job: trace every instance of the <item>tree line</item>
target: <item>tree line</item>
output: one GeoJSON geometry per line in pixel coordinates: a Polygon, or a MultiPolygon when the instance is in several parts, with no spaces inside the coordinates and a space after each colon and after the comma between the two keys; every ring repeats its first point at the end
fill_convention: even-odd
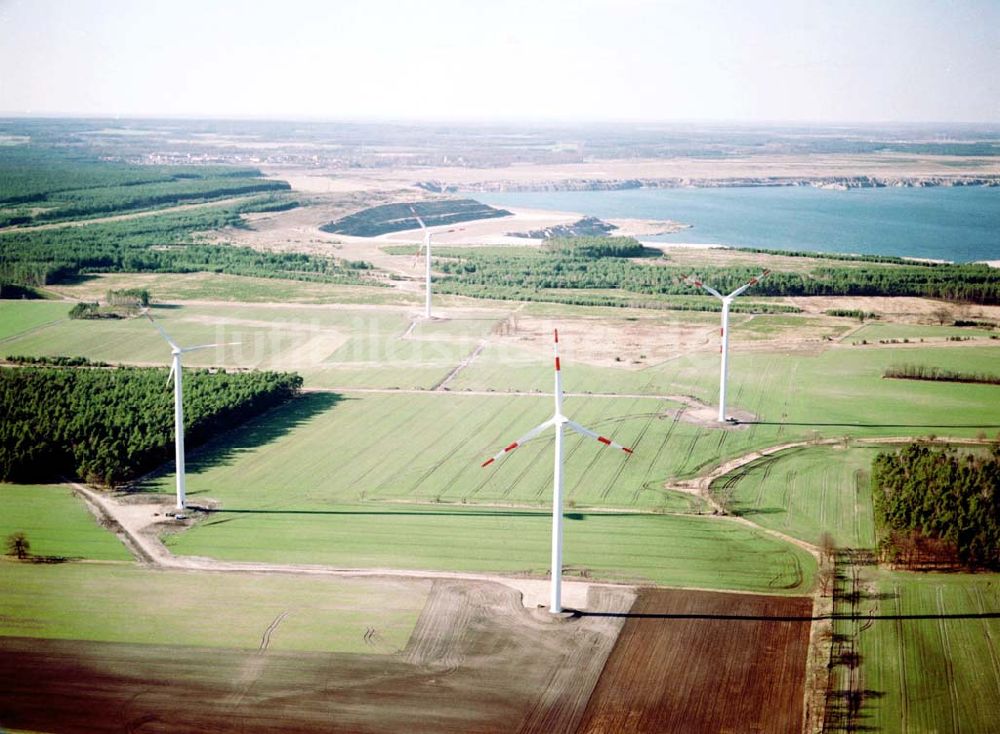
{"type": "MultiPolygon", "coordinates": [[[[173,393],[165,384],[167,369],[119,367],[111,369],[25,366],[0,370],[0,410],[5,417],[0,424],[0,481],[45,482],[68,476],[91,483],[116,486],[142,475],[168,460],[173,452],[173,393]]],[[[295,373],[259,372],[227,372],[185,369],[184,379],[185,430],[187,446],[197,446],[221,430],[226,430],[296,396],[303,379],[295,373]]]]}
{"type": "Polygon", "coordinates": [[[226,177],[176,179],[165,182],[148,183],[77,190],[51,195],[28,211],[0,212],[0,226],[23,225],[71,220],[198,201],[265,192],[286,191],[291,189],[287,182],[256,178],[226,177]]]}
{"type": "Polygon", "coordinates": [[[633,258],[649,256],[664,257],[661,251],[646,247],[632,237],[616,237],[589,235],[587,236],[558,236],[547,239],[541,246],[541,251],[564,257],[592,259],[607,258],[633,258]]]}
{"type": "MultiPolygon", "coordinates": [[[[0,181],[0,205],[32,204],[48,210],[66,202],[110,200],[120,195],[127,200],[129,191],[141,192],[147,187],[162,185],[165,191],[172,185],[195,190],[206,181],[212,181],[211,186],[224,186],[227,179],[254,179],[264,181],[261,170],[253,167],[214,165],[143,165],[105,160],[85,151],[29,145],[0,146],[0,168],[5,172],[0,181]]],[[[273,182],[281,185],[275,188],[288,189],[287,182],[273,182]]]]}
{"type": "Polygon", "coordinates": [[[932,447],[915,442],[896,452],[879,454],[874,461],[871,478],[880,556],[886,561],[914,568],[960,564],[970,568],[1000,568],[1000,443],[994,443],[988,452],[963,454],[953,449],[932,447]]]}
{"type": "MultiPolygon", "coordinates": [[[[370,283],[363,273],[370,267],[367,263],[349,263],[335,258],[295,253],[264,252],[252,248],[199,242],[197,232],[243,226],[242,213],[256,209],[250,204],[244,204],[167,213],[128,220],[46,229],[0,231],[0,284],[36,287],[63,281],[85,273],[130,272],[212,272],[261,277],[272,277],[346,284],[370,283]]],[[[265,199],[259,204],[266,208],[275,202],[265,199]]]]}
{"type": "Polygon", "coordinates": [[[966,383],[1000,385],[1000,375],[989,373],[983,373],[961,372],[944,369],[934,366],[911,364],[903,364],[901,365],[891,365],[883,371],[883,378],[966,383]]]}
{"type": "MultiPolygon", "coordinates": [[[[634,256],[644,253],[640,244],[629,238],[583,238],[584,245],[562,244],[543,249],[512,248],[507,252],[490,249],[482,253],[475,248],[450,248],[436,251],[435,268],[446,275],[442,283],[453,292],[492,298],[512,298],[512,291],[595,290],[617,290],[656,295],[690,295],[698,292],[683,280],[690,271],[664,261],[648,262],[634,256]]],[[[912,296],[988,304],[1000,304],[1000,269],[974,264],[924,266],[874,263],[864,265],[840,266],[818,264],[808,272],[774,272],[754,286],[751,296],[912,296]]],[[[723,292],[732,291],[760,272],[741,265],[700,268],[699,274],[703,281],[723,292]]]]}

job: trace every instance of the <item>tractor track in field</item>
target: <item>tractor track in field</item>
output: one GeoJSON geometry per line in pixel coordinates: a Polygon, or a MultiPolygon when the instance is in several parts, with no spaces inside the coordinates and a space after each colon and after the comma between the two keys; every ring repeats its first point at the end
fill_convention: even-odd
{"type": "Polygon", "coordinates": [[[268,649],[272,635],[282,621],[287,617],[289,613],[288,611],[279,613],[263,633],[259,649],[259,652],[263,653],[268,649]]]}
{"type": "MultiPolygon", "coordinates": [[[[378,468],[379,464],[377,462],[370,464],[369,468],[354,478],[349,486],[351,488],[367,486],[362,484],[366,477],[378,468]]],[[[375,440],[371,440],[362,448],[356,452],[355,457],[357,459],[373,450],[378,450],[379,442],[375,440]]],[[[396,423],[393,430],[406,430],[410,423],[418,417],[417,413],[413,413],[396,423]]],[[[375,494],[380,489],[382,485],[375,488],[375,494]]]]}
{"type": "Polygon", "coordinates": [[[953,651],[946,621],[944,617],[947,612],[941,586],[939,586],[936,593],[936,605],[938,612],[941,616],[937,621],[939,634],[941,639],[943,653],[943,660],[947,676],[950,705],[950,711],[952,722],[952,731],[961,731],[959,718],[960,698],[956,683],[953,659],[953,651]]]}
{"type": "Polygon", "coordinates": [[[488,345],[488,339],[481,339],[475,348],[464,358],[441,380],[428,390],[432,392],[443,391],[450,391],[447,385],[463,370],[472,364],[488,345]]]}
{"type": "MultiPolygon", "coordinates": [[[[462,440],[452,448],[451,454],[447,455],[439,460],[431,463],[416,482],[407,493],[412,495],[420,486],[424,482],[448,460],[449,456],[454,454],[469,445],[475,436],[479,436],[488,424],[496,417],[492,414],[487,416],[475,426],[475,428],[467,432],[462,440]]],[[[483,487],[490,477],[486,477],[477,487],[473,492],[473,496],[483,487]]],[[[519,419],[533,407],[527,404],[525,408],[518,417],[519,419]]],[[[451,485],[450,483],[441,494],[444,494],[451,485]]]]}
{"type": "MultiPolygon", "coordinates": [[[[41,331],[61,322],[68,321],[68,317],[63,317],[32,326],[22,331],[0,338],[0,344],[6,343],[20,339],[37,332],[41,331]]],[[[22,365],[15,363],[4,363],[4,367],[19,367],[22,365]]]]}
{"type": "MultiPolygon", "coordinates": [[[[512,490],[531,469],[532,464],[527,464],[513,479],[508,481],[506,489],[501,492],[500,496],[507,497],[512,490]]],[[[487,486],[494,481],[496,474],[492,471],[485,474],[472,492],[473,497],[477,496],[483,488],[487,486]]],[[[522,420],[534,407],[529,404],[525,405],[517,417],[518,421],[522,420]]],[[[509,441],[512,437],[502,434],[497,436],[496,444],[496,448],[500,447],[505,439],[509,441]]]]}
{"type": "MultiPolygon", "coordinates": [[[[611,480],[608,484],[607,491],[602,493],[602,497],[610,493],[618,482],[625,470],[626,464],[629,457],[627,455],[619,464],[611,480]]],[[[642,440],[652,424],[659,417],[655,414],[651,414],[647,421],[636,438],[630,443],[636,447],[642,440]]],[[[640,490],[636,490],[633,494],[636,500],[640,490]]]]}

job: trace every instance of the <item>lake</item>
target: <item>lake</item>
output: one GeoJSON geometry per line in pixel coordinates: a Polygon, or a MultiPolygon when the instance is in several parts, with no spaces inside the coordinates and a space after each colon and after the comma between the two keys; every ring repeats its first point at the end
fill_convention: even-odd
{"type": "Polygon", "coordinates": [[[569,211],[603,218],[669,219],[694,226],[677,234],[642,238],[651,241],[694,243],[792,250],[872,254],[950,260],[958,262],[1000,259],[1000,187],[967,187],[883,188],[832,190],[807,187],[744,187],[689,189],[638,189],[615,191],[489,193],[474,195],[477,200],[496,206],[569,211]]]}

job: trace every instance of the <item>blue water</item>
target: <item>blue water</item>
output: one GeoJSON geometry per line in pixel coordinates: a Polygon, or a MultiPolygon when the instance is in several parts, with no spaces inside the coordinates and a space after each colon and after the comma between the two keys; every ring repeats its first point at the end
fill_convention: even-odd
{"type": "Polygon", "coordinates": [[[499,193],[475,195],[476,199],[492,205],[568,211],[604,218],[669,219],[694,226],[677,234],[644,238],[652,241],[704,243],[776,249],[887,255],[948,260],[959,262],[1000,259],[1000,187],[953,187],[856,189],[842,191],[800,187],[737,187],[709,189],[640,189],[617,191],[499,193]]]}

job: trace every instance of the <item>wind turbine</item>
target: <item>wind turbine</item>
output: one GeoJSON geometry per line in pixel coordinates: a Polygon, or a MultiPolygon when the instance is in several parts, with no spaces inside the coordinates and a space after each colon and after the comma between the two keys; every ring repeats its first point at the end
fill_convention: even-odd
{"type": "MultiPolygon", "coordinates": [[[[425,252],[425,309],[424,316],[427,320],[432,318],[431,307],[432,288],[431,265],[431,232],[426,226],[424,222],[417,214],[413,206],[409,206],[414,218],[418,223],[423,231],[424,235],[423,243],[418,249],[416,256],[418,259],[422,248],[425,252]]],[[[460,231],[462,230],[454,228],[442,231],[446,233],[460,231]]]]}
{"type": "Polygon", "coordinates": [[[208,344],[184,348],[180,347],[152,317],[146,309],[142,312],[171,347],[172,361],[167,380],[168,385],[172,376],[174,384],[175,426],[176,495],[176,509],[182,512],[185,508],[186,497],[185,490],[185,461],[181,355],[187,353],[225,345],[226,344],[208,344]]]}
{"type": "Polygon", "coordinates": [[[728,346],[729,332],[728,325],[730,305],[735,298],[769,274],[769,270],[765,269],[760,275],[752,278],[743,285],[725,296],[713,288],[706,285],[700,280],[692,276],[684,276],[683,282],[700,287],[722,301],[721,342],[720,348],[721,356],[721,367],[718,422],[726,422],[725,409],[726,403],[728,360],[728,346]]]}
{"type": "Polygon", "coordinates": [[[563,448],[564,428],[568,427],[579,434],[595,439],[601,443],[631,454],[632,450],[592,431],[568,419],[562,412],[562,391],[560,365],[558,350],[558,331],[554,329],[555,377],[554,393],[555,411],[553,416],[539,425],[483,463],[482,467],[488,466],[523,444],[539,435],[551,425],[555,430],[554,473],[554,490],[552,510],[553,524],[551,543],[551,572],[550,613],[558,613],[562,611],[561,600],[562,551],[563,532],[562,528],[563,468],[563,448]]]}

